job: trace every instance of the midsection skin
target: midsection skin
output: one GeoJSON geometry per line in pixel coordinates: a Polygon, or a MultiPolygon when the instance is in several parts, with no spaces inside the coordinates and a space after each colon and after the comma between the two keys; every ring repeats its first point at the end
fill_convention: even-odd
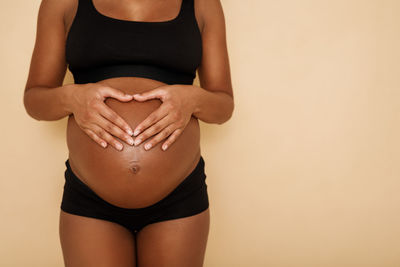
{"type": "MultiPolygon", "coordinates": [[[[69,152],[69,160],[72,171],[86,184],[102,198],[114,205],[125,208],[142,208],[153,204],[160,200],[173,190],[195,167],[200,157],[200,131],[198,119],[192,116],[184,131],[166,151],[161,150],[161,146],[165,139],[149,150],[144,150],[144,144],[151,140],[152,136],[137,146],[132,146],[115,137],[124,147],[122,151],[117,150],[109,144],[107,148],[103,148],[88,136],[77,124],[72,114],[68,117],[67,132],[67,144],[69,152]]],[[[152,112],[158,108],[162,103],[158,98],[142,102],[137,101],[123,102],[113,98],[107,98],[105,103],[125,120],[131,126],[132,130],[152,112]]],[[[103,80],[98,83],[119,89],[129,94],[140,93],[165,84],[155,80],[136,77],[120,77],[103,80]]]]}

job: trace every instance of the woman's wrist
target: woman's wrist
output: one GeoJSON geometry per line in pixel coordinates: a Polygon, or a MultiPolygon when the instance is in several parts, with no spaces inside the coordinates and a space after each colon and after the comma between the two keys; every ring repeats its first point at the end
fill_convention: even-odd
{"type": "Polygon", "coordinates": [[[62,98],[60,100],[63,110],[69,114],[73,114],[74,109],[74,105],[76,104],[75,96],[76,90],[77,90],[84,85],[82,84],[67,84],[60,87],[61,91],[60,97],[62,98]]]}
{"type": "Polygon", "coordinates": [[[221,124],[225,122],[231,118],[233,111],[234,107],[233,98],[226,93],[219,91],[211,91],[195,85],[194,84],[192,89],[193,94],[191,98],[193,106],[193,111],[192,115],[197,118],[207,123],[212,123],[221,124]]]}
{"type": "Polygon", "coordinates": [[[200,110],[200,103],[202,95],[204,89],[198,86],[194,85],[192,85],[193,89],[192,91],[193,93],[191,99],[193,100],[191,101],[192,107],[192,111],[193,109],[192,115],[196,117],[196,115],[200,110]]]}

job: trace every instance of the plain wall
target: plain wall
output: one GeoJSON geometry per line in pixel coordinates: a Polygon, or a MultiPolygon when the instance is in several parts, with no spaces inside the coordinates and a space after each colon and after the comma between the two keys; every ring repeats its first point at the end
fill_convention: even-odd
{"type": "MultiPolygon", "coordinates": [[[[235,110],[232,119],[223,125],[201,123],[201,148],[205,161],[210,202],[211,224],[205,263],[206,267],[238,266],[305,267],[389,267],[400,266],[400,63],[400,0],[302,0],[296,1],[222,0],[226,20],[228,45],[235,99],[235,110]]],[[[63,266],[58,230],[59,209],[64,181],[64,163],[68,154],[66,143],[66,118],[53,122],[33,120],[25,111],[22,98],[35,38],[37,13],[41,1],[3,0],[0,4],[1,15],[0,34],[1,111],[0,194],[0,266],[63,266]]],[[[72,82],[68,72],[65,82],[72,82]]]]}

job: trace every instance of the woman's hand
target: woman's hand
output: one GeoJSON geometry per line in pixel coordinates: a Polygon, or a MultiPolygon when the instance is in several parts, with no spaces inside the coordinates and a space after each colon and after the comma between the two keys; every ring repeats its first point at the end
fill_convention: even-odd
{"type": "Polygon", "coordinates": [[[169,138],[162,144],[162,149],[165,150],[173,143],[184,130],[190,119],[194,110],[194,106],[193,95],[194,87],[190,85],[175,84],[173,85],[163,85],[140,94],[133,95],[134,99],[138,101],[145,101],[151,99],[158,98],[163,102],[159,108],[154,111],[136,127],[134,132],[135,140],[135,146],[139,145],[141,142],[154,135],[156,136],[145,144],[144,148],[148,150],[167,137],[169,138]]]}
{"type": "Polygon", "coordinates": [[[71,95],[71,109],[77,123],[82,130],[98,144],[105,148],[108,143],[113,145],[118,150],[122,150],[123,145],[115,139],[112,135],[126,141],[128,144],[133,145],[133,138],[131,137],[133,133],[131,128],[117,113],[107,106],[104,102],[107,97],[112,97],[124,102],[130,101],[133,99],[132,95],[126,94],[122,91],[102,84],[92,83],[88,83],[76,88],[71,95]]]}

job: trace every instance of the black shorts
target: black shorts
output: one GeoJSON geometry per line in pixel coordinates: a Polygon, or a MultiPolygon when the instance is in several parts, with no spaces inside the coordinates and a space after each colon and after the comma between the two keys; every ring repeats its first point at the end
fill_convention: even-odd
{"type": "Polygon", "coordinates": [[[60,207],[65,212],[77,215],[101,219],[111,221],[119,224],[123,226],[133,233],[140,231],[145,226],[152,223],[195,215],[205,210],[209,207],[209,202],[207,190],[206,177],[204,169],[205,164],[202,155],[200,159],[193,171],[169,194],[159,201],[147,207],[130,209],[116,206],[104,200],[98,195],[72,172],[68,158],[65,162],[66,168],[64,175],[65,179],[62,201],[60,207]]]}

